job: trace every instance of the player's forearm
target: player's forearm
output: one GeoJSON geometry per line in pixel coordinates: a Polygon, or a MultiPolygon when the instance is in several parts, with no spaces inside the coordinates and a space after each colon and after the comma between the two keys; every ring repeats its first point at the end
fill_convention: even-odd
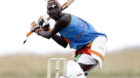
{"type": "Polygon", "coordinates": [[[67,42],[62,38],[60,36],[51,34],[51,32],[41,31],[39,31],[39,35],[43,37],[48,39],[51,38],[60,45],[65,48],[67,47],[67,42]]]}
{"type": "Polygon", "coordinates": [[[52,39],[60,45],[65,48],[66,48],[68,44],[67,43],[64,39],[57,35],[53,35],[55,36],[52,36],[52,39]]]}
{"type": "Polygon", "coordinates": [[[50,32],[47,32],[42,30],[40,30],[38,34],[39,35],[45,38],[49,39],[54,35],[50,32]]]}

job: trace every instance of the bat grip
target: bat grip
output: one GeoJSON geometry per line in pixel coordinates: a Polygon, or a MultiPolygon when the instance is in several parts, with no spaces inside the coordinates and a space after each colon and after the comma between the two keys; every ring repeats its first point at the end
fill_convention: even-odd
{"type": "Polygon", "coordinates": [[[26,36],[28,37],[29,36],[32,34],[32,30],[28,32],[26,36]]]}

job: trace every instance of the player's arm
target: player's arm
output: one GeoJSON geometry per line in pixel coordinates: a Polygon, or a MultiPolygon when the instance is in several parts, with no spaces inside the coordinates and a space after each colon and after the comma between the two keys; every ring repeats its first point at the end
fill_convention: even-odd
{"type": "Polygon", "coordinates": [[[53,40],[63,47],[66,48],[68,44],[67,43],[64,39],[65,38],[58,36],[60,35],[54,35],[52,38],[53,40]]]}
{"type": "Polygon", "coordinates": [[[53,29],[46,32],[46,31],[40,29],[39,25],[35,24],[34,26],[34,22],[32,26],[32,31],[37,33],[39,35],[43,37],[48,39],[51,38],[55,41],[60,45],[64,47],[68,46],[67,45],[67,42],[64,40],[65,39],[55,34],[57,33],[62,29],[66,27],[67,25],[68,27],[68,25],[71,20],[71,15],[67,14],[68,15],[64,15],[57,21],[56,22],[56,23],[53,29]]]}
{"type": "MultiPolygon", "coordinates": [[[[66,48],[67,47],[67,43],[64,38],[60,36],[55,34],[55,35],[52,36],[52,39],[57,43],[63,47],[66,48]]],[[[42,31],[46,30],[45,31],[45,32],[49,30],[49,23],[44,26],[42,31]]],[[[39,30],[41,29],[36,29],[36,32],[39,30]]]]}
{"type": "Polygon", "coordinates": [[[60,36],[55,34],[57,33],[62,29],[66,27],[66,25],[67,27],[71,19],[71,16],[69,15],[64,15],[61,19],[57,21],[53,29],[47,32],[42,30],[39,31],[38,34],[43,37],[48,39],[51,38],[60,45],[64,47],[65,49],[67,46],[67,42],[64,40],[65,39],[60,36]]]}

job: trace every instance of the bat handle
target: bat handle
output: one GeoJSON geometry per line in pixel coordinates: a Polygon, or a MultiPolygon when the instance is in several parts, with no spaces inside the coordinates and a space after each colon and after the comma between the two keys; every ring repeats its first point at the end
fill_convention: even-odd
{"type": "Polygon", "coordinates": [[[28,37],[29,36],[32,34],[32,30],[28,32],[26,36],[28,37]]]}

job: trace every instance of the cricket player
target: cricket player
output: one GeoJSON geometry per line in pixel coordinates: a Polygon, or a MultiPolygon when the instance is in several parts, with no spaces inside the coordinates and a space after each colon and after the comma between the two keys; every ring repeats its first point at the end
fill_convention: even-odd
{"type": "Polygon", "coordinates": [[[54,21],[55,19],[55,24],[53,28],[51,29],[49,29],[49,23],[43,24],[45,22],[42,17],[38,22],[32,22],[31,26],[32,24],[31,30],[40,36],[41,36],[48,39],[52,38],[55,41],[60,45],[65,48],[66,48],[69,43],[70,47],[76,50],[75,55],[75,59],[67,62],[67,77],[65,78],[86,78],[87,75],[90,70],[98,65],[99,65],[101,69],[102,65],[102,63],[104,59],[104,57],[106,50],[106,46],[107,38],[106,34],[97,32],[91,24],[81,18],[71,14],[67,13],[62,13],[62,9],[60,3],[56,0],[49,0],[47,3],[47,13],[54,21]],[[40,25],[44,25],[43,31],[40,27],[40,25]],[[57,35],[58,32],[61,35],[57,35]]]}

